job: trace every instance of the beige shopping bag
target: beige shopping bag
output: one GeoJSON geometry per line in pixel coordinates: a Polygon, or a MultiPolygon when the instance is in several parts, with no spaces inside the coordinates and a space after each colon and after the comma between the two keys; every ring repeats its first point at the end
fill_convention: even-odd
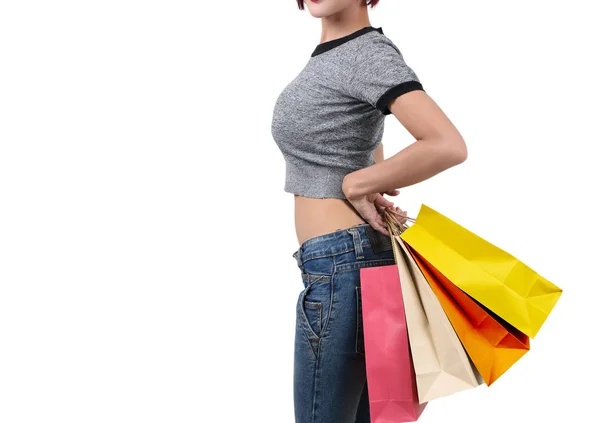
{"type": "Polygon", "coordinates": [[[398,268],[403,296],[409,337],[410,348],[415,370],[419,402],[423,403],[464,390],[476,387],[483,383],[483,379],[471,361],[436,296],[416,263],[399,236],[391,232],[395,258],[398,268]]]}

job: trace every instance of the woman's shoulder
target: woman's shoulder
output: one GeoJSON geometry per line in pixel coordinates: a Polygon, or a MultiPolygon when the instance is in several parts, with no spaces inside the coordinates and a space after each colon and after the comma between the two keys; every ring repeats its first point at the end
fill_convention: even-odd
{"type": "Polygon", "coordinates": [[[363,37],[359,37],[356,43],[352,44],[354,56],[358,59],[363,58],[375,58],[379,55],[394,54],[398,54],[402,56],[401,50],[392,39],[382,32],[376,31],[371,31],[363,37]]]}
{"type": "Polygon", "coordinates": [[[385,34],[373,31],[353,45],[352,61],[349,65],[349,76],[345,85],[347,92],[352,96],[368,103],[380,110],[384,115],[392,113],[388,107],[389,102],[396,97],[412,90],[423,89],[416,72],[406,63],[398,46],[385,34]]]}

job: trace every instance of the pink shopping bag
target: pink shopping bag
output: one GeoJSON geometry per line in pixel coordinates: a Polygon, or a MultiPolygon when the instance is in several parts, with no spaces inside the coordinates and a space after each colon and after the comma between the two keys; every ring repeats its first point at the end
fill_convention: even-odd
{"type": "Polygon", "coordinates": [[[367,380],[371,420],[372,423],[390,423],[413,422],[419,418],[427,403],[419,404],[415,374],[409,346],[409,341],[403,300],[399,276],[398,265],[394,265],[360,268],[360,284],[367,380]]]}

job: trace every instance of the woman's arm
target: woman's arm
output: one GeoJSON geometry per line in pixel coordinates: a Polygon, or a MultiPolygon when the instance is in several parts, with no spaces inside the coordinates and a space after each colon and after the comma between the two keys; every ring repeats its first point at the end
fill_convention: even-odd
{"type": "Polygon", "coordinates": [[[380,162],[384,160],[383,145],[383,144],[381,141],[380,143],[376,148],[374,152],[374,162],[376,163],[380,162]]]}
{"type": "Polygon", "coordinates": [[[456,128],[440,108],[426,92],[421,90],[415,90],[404,94],[390,101],[389,106],[390,111],[411,134],[417,141],[384,161],[381,149],[381,160],[375,160],[375,164],[348,174],[344,179],[342,189],[348,200],[357,199],[369,194],[388,191],[412,185],[430,178],[435,175],[466,160],[467,156],[467,150],[464,140],[456,128]]]}

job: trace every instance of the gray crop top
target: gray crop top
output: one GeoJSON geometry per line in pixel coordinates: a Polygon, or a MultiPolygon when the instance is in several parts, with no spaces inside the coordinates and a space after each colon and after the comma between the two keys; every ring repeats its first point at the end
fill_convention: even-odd
{"type": "Polygon", "coordinates": [[[341,189],[344,175],[374,164],[374,150],[382,140],[385,117],[391,113],[388,107],[390,100],[410,91],[423,89],[417,75],[405,62],[399,49],[383,32],[382,28],[368,26],[345,36],[318,44],[304,68],[281,92],[274,105],[271,129],[272,135],[284,158],[286,165],[284,191],[313,198],[346,198],[341,189]]]}

